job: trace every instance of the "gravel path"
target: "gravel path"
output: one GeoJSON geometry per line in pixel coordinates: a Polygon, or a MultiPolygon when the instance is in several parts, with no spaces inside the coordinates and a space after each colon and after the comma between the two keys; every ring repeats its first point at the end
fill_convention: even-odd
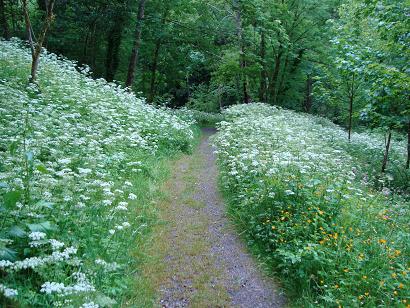
{"type": "Polygon", "coordinates": [[[161,276],[159,305],[164,307],[284,307],[284,298],[272,280],[262,275],[254,260],[247,252],[246,248],[233,229],[226,214],[223,202],[217,188],[218,173],[215,163],[215,156],[209,142],[209,137],[216,131],[212,129],[203,129],[203,137],[200,145],[194,154],[190,156],[185,156],[176,163],[173,169],[173,175],[166,188],[171,195],[168,201],[163,205],[162,219],[168,223],[162,241],[167,241],[168,245],[163,246],[163,261],[165,265],[161,276]]]}

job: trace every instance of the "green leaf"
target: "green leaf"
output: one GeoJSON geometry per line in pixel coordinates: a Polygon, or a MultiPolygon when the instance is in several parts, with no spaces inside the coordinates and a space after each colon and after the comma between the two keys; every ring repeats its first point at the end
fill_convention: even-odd
{"type": "Polygon", "coordinates": [[[14,141],[10,144],[9,148],[10,154],[14,155],[14,153],[15,155],[18,147],[18,143],[15,141],[14,141]]]}
{"type": "Polygon", "coordinates": [[[38,171],[44,174],[48,174],[49,172],[44,165],[37,165],[36,168],[38,171]]]}
{"type": "Polygon", "coordinates": [[[57,227],[50,222],[48,221],[44,221],[46,222],[43,222],[35,224],[27,224],[28,228],[33,232],[42,232],[53,231],[57,230],[57,227]]]}
{"type": "Polygon", "coordinates": [[[22,238],[26,236],[27,234],[25,230],[18,226],[13,226],[9,229],[8,233],[10,237],[22,238]]]}
{"type": "Polygon", "coordinates": [[[11,249],[4,247],[0,247],[0,260],[7,260],[12,261],[16,260],[17,254],[17,252],[11,249]]]}
{"type": "Polygon", "coordinates": [[[7,192],[4,196],[4,199],[5,207],[10,209],[14,207],[19,200],[21,196],[21,192],[19,191],[9,191],[11,192],[7,192]]]}
{"type": "Polygon", "coordinates": [[[34,207],[38,209],[39,208],[44,208],[53,209],[54,205],[52,202],[50,202],[43,200],[41,200],[37,202],[34,206],[34,207]]]}

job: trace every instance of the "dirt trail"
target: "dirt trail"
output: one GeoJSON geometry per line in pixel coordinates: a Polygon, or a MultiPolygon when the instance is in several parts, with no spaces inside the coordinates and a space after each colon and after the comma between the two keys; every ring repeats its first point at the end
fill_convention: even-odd
{"type": "Polygon", "coordinates": [[[284,302],[282,297],[272,280],[263,276],[251,256],[246,252],[246,248],[236,234],[226,216],[223,202],[217,188],[217,182],[218,176],[213,151],[209,143],[209,137],[216,131],[211,129],[203,129],[203,135],[200,146],[192,155],[183,157],[174,164],[171,178],[166,184],[163,190],[167,196],[160,204],[160,218],[164,223],[157,228],[152,250],[157,256],[158,261],[146,271],[145,275],[149,276],[152,281],[159,291],[158,306],[166,307],[282,307],[284,302]]]}

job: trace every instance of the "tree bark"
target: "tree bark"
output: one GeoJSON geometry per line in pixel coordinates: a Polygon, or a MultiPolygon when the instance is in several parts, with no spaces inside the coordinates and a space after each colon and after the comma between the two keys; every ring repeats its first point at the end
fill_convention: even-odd
{"type": "MultiPolygon", "coordinates": [[[[15,33],[16,33],[18,26],[17,27],[18,21],[16,17],[15,8],[14,10],[14,5],[13,3],[9,3],[10,7],[11,18],[12,28],[12,32],[15,33]]],[[[19,16],[20,18],[20,13],[19,16]]]]}
{"type": "MultiPolygon", "coordinates": [[[[158,65],[159,53],[162,44],[162,40],[160,36],[156,41],[154,51],[153,61],[151,70],[151,74],[150,89],[148,99],[148,103],[152,104],[156,94],[156,74],[158,65]]],[[[169,10],[169,6],[167,5],[163,13],[161,20],[161,28],[163,28],[166,22],[169,10]]]]}
{"type": "Polygon", "coordinates": [[[92,25],[90,36],[91,54],[91,58],[90,60],[92,68],[95,69],[96,67],[96,62],[98,46],[97,41],[97,22],[95,19],[92,25]]]}
{"type": "Polygon", "coordinates": [[[247,104],[250,103],[250,97],[248,91],[247,82],[247,78],[245,72],[246,67],[245,50],[245,46],[243,38],[242,19],[241,14],[241,10],[240,5],[238,0],[233,0],[233,8],[235,12],[235,18],[237,34],[240,52],[239,59],[239,64],[241,72],[242,78],[243,101],[243,103],[247,104]]]}
{"type": "Polygon", "coordinates": [[[148,103],[152,104],[155,96],[155,95],[156,73],[158,64],[159,52],[161,45],[161,41],[159,38],[156,42],[154,52],[153,61],[151,71],[150,91],[149,94],[148,99],[148,103]]]}
{"type": "Polygon", "coordinates": [[[31,75],[29,81],[31,83],[35,83],[37,78],[37,73],[39,61],[43,44],[48,30],[54,18],[53,12],[55,0],[46,1],[46,16],[42,28],[38,37],[37,42],[34,42],[32,34],[33,32],[29,15],[27,4],[27,0],[22,0],[23,6],[23,12],[25,21],[26,29],[27,34],[31,50],[32,56],[31,75]]]}
{"type": "Polygon", "coordinates": [[[387,140],[385,144],[385,150],[384,155],[381,172],[384,173],[386,169],[387,165],[389,152],[390,148],[392,132],[390,128],[388,131],[387,140]]]}
{"type": "Polygon", "coordinates": [[[0,21],[2,29],[2,36],[7,40],[11,39],[10,38],[10,34],[9,30],[8,23],[5,10],[5,4],[4,0],[0,0],[0,21]]]}
{"type": "Polygon", "coordinates": [[[306,94],[304,108],[305,112],[310,113],[313,103],[312,94],[313,84],[313,80],[310,74],[307,75],[306,88],[306,94]]]}
{"type": "Polygon", "coordinates": [[[107,42],[106,67],[106,80],[110,82],[114,79],[119,63],[119,52],[122,39],[122,35],[124,24],[124,19],[122,15],[117,15],[114,19],[112,28],[110,30],[107,37],[107,42]]]}
{"type": "Polygon", "coordinates": [[[284,85],[285,79],[287,75],[287,70],[289,63],[289,52],[287,52],[284,63],[282,71],[282,74],[279,74],[278,77],[278,84],[276,94],[275,92],[274,103],[277,104],[278,102],[278,98],[280,95],[284,95],[285,91],[284,90],[284,85]]]}
{"type": "Polygon", "coordinates": [[[406,169],[409,169],[410,165],[410,121],[408,122],[407,141],[407,154],[406,169]]]}
{"type": "Polygon", "coordinates": [[[141,44],[142,24],[143,24],[145,7],[146,0],[139,0],[139,5],[136,25],[135,30],[134,43],[131,54],[129,64],[126,82],[125,86],[131,88],[134,81],[135,77],[136,66],[138,61],[138,57],[139,49],[141,44]]]}
{"type": "Polygon", "coordinates": [[[282,51],[280,46],[277,54],[275,57],[275,64],[274,69],[272,75],[272,77],[270,81],[269,90],[271,96],[270,99],[272,103],[276,103],[277,81],[280,69],[280,64],[282,55],[282,51]]]}
{"type": "Polygon", "coordinates": [[[354,88],[355,76],[353,73],[352,80],[352,81],[349,93],[349,116],[348,133],[348,137],[349,143],[351,139],[352,125],[353,106],[354,98],[354,88]]]}
{"type": "Polygon", "coordinates": [[[263,29],[261,32],[260,53],[261,65],[262,67],[260,77],[261,78],[260,83],[259,96],[259,100],[262,102],[267,102],[266,91],[267,93],[267,81],[266,60],[266,43],[265,32],[263,29]]]}

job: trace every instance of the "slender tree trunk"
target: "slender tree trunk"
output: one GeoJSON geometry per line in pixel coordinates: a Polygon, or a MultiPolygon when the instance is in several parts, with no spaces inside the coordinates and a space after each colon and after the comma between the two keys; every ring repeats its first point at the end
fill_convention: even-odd
{"type": "Polygon", "coordinates": [[[46,16],[42,28],[38,37],[37,42],[34,42],[32,34],[33,32],[27,6],[27,0],[22,0],[23,4],[23,11],[26,27],[29,42],[32,54],[31,76],[28,82],[34,83],[36,82],[38,66],[42,48],[47,32],[54,18],[53,12],[55,0],[46,1],[46,16]]]}
{"type": "Polygon", "coordinates": [[[266,91],[267,93],[267,81],[266,60],[266,44],[265,31],[263,30],[262,29],[261,34],[260,51],[261,65],[262,69],[261,70],[260,79],[261,77],[260,83],[259,96],[259,100],[262,102],[267,102],[266,91]]]}
{"type": "Polygon", "coordinates": [[[410,121],[408,122],[407,141],[407,156],[406,169],[409,169],[410,165],[410,121]]]}
{"type": "Polygon", "coordinates": [[[276,99],[277,85],[277,81],[280,69],[280,64],[282,55],[282,51],[279,46],[279,50],[276,56],[275,57],[275,64],[274,68],[270,82],[269,90],[271,97],[272,104],[273,102],[274,104],[276,99]]]}
{"type": "Polygon", "coordinates": [[[245,50],[245,46],[243,38],[242,20],[241,13],[241,9],[238,0],[233,0],[233,8],[235,12],[235,18],[237,34],[240,51],[239,64],[241,70],[242,80],[243,99],[243,103],[247,104],[250,102],[250,98],[247,87],[247,78],[245,72],[246,67],[245,50]]]}
{"type": "Polygon", "coordinates": [[[114,79],[119,63],[119,52],[122,39],[122,35],[124,23],[124,19],[122,15],[120,15],[115,17],[114,23],[111,29],[108,34],[107,40],[108,44],[107,44],[106,67],[106,80],[110,82],[114,79]]]}
{"type": "Polygon", "coordinates": [[[283,73],[278,76],[278,81],[279,85],[278,85],[276,93],[275,92],[274,103],[276,104],[278,103],[278,99],[279,95],[283,95],[284,94],[284,90],[283,87],[286,75],[287,70],[289,63],[289,53],[287,53],[285,59],[283,68],[282,72],[283,73]]]}
{"type": "Polygon", "coordinates": [[[348,133],[348,137],[349,143],[351,139],[352,125],[353,107],[354,97],[354,88],[355,76],[353,73],[352,80],[352,81],[349,93],[349,116],[348,133]]]}
{"type": "Polygon", "coordinates": [[[304,108],[305,112],[310,113],[313,103],[312,95],[313,85],[313,80],[310,74],[307,75],[306,88],[306,94],[304,108]]]}
{"type": "Polygon", "coordinates": [[[151,104],[152,104],[155,96],[156,76],[157,66],[158,64],[159,52],[161,45],[161,40],[159,39],[157,39],[155,46],[155,47],[151,72],[150,90],[148,98],[148,102],[151,104]]]}
{"type": "Polygon", "coordinates": [[[0,21],[2,29],[2,35],[7,41],[10,37],[8,23],[5,10],[5,4],[4,0],[0,0],[0,21]]]}
{"type": "MultiPolygon", "coordinates": [[[[155,46],[153,60],[151,71],[150,91],[149,92],[148,101],[151,105],[152,104],[156,94],[156,74],[158,65],[159,53],[162,44],[162,40],[160,36],[156,41],[155,46]]],[[[166,6],[161,19],[161,28],[163,28],[166,22],[169,10],[169,6],[166,6]]]]}
{"type": "Polygon", "coordinates": [[[130,58],[127,77],[125,85],[130,88],[131,88],[134,81],[135,77],[136,66],[138,61],[138,55],[141,42],[142,25],[143,23],[145,7],[146,0],[139,0],[139,4],[137,20],[135,30],[134,43],[130,58]]]}
{"type": "MultiPolygon", "coordinates": [[[[10,5],[10,8],[11,17],[12,27],[12,33],[15,34],[17,30],[18,26],[18,19],[16,18],[16,14],[13,2],[8,4],[10,5]]],[[[20,13],[18,16],[20,17],[20,13]]]]}
{"type": "Polygon", "coordinates": [[[86,37],[85,37],[83,45],[83,55],[82,55],[84,60],[82,61],[85,62],[86,62],[87,57],[88,53],[88,47],[89,41],[90,31],[87,31],[86,37]]]}
{"type": "Polygon", "coordinates": [[[386,142],[385,143],[385,150],[384,155],[381,172],[384,173],[386,169],[388,160],[388,157],[390,149],[391,140],[392,132],[390,128],[389,128],[386,142]]]}
{"type": "Polygon", "coordinates": [[[90,60],[92,68],[95,69],[96,67],[97,49],[98,49],[97,38],[97,22],[95,19],[92,25],[92,29],[90,34],[91,52],[91,58],[90,60]]]}
{"type": "Polygon", "coordinates": [[[218,94],[219,110],[221,111],[223,110],[222,95],[222,89],[220,85],[218,87],[218,94]]]}
{"type": "Polygon", "coordinates": [[[348,132],[348,137],[349,143],[351,139],[352,125],[352,121],[353,105],[353,97],[351,94],[349,97],[349,115],[348,132]]]}

